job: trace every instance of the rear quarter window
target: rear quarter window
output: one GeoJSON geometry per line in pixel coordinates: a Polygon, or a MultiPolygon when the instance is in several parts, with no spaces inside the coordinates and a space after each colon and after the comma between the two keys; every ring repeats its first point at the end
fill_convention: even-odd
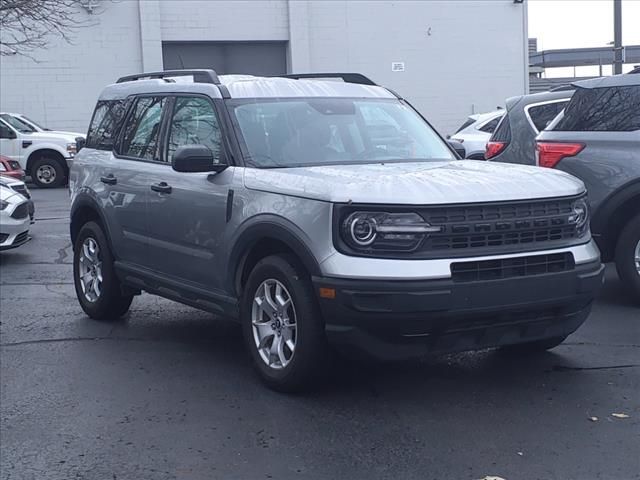
{"type": "Polygon", "coordinates": [[[500,142],[509,143],[511,140],[511,132],[509,115],[507,112],[501,119],[498,124],[489,141],[496,142],[500,142]]]}
{"type": "Polygon", "coordinates": [[[640,86],[624,86],[590,89],[578,88],[566,108],[563,116],[552,129],[559,131],[631,131],[640,130],[640,86]]]}
{"type": "Polygon", "coordinates": [[[543,131],[562,110],[568,102],[568,101],[555,102],[532,106],[528,110],[529,117],[534,128],[538,132],[543,131]]]}
{"type": "Polygon", "coordinates": [[[501,116],[500,116],[493,119],[486,123],[481,127],[478,129],[481,131],[491,134],[494,132],[500,122],[501,118],[501,116]]]}

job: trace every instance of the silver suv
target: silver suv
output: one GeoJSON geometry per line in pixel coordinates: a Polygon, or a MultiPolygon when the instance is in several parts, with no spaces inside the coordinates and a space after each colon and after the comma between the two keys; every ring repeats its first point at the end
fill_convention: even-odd
{"type": "Polygon", "coordinates": [[[334,74],[342,79],[323,80],[307,75],[272,78],[218,75],[208,70],[149,73],[126,77],[102,91],[83,147],[71,169],[71,236],[73,241],[75,290],[83,310],[94,319],[114,319],[126,313],[135,294],[145,291],[241,321],[250,355],[262,379],[275,390],[298,390],[326,371],[330,345],[349,354],[364,353],[385,359],[502,346],[525,352],[555,347],[584,322],[603,277],[599,252],[591,237],[583,182],[563,172],[522,166],[460,160],[421,115],[396,94],[357,74],[334,74]]]}

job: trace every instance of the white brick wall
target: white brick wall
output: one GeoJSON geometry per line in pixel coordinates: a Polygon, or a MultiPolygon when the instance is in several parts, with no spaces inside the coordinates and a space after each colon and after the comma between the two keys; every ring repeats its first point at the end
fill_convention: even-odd
{"type": "Polygon", "coordinates": [[[95,25],[78,30],[73,46],[56,40],[49,49],[36,53],[39,63],[16,56],[0,58],[0,109],[22,112],[54,128],[85,131],[96,99],[103,86],[126,74],[160,69],[162,65],[162,41],[229,41],[268,40],[289,41],[289,70],[296,72],[321,71],[350,71],[361,72],[401,93],[423,112],[442,133],[451,133],[469,114],[493,109],[507,97],[526,92],[526,5],[515,5],[512,0],[401,1],[373,0],[217,0],[128,0],[119,2],[100,2],[104,11],[92,17],[82,10],[81,16],[94,20],[95,25]],[[391,72],[393,61],[405,62],[406,72],[391,72]]]}
{"type": "Polygon", "coordinates": [[[204,0],[160,0],[162,25],[162,40],[167,41],[219,41],[242,40],[288,40],[288,29],[287,0],[218,0],[214,1],[204,0]]]}
{"type": "Polygon", "coordinates": [[[469,114],[487,111],[504,104],[505,97],[525,93],[527,60],[525,54],[526,31],[523,27],[526,6],[513,4],[512,0],[430,1],[334,1],[328,2],[310,2],[309,22],[310,54],[310,70],[315,71],[357,71],[368,75],[377,82],[394,89],[410,101],[444,134],[453,132],[469,114]],[[391,72],[391,63],[396,61],[405,62],[406,72],[391,72]]]}
{"type": "Polygon", "coordinates": [[[87,128],[97,97],[104,85],[115,81],[118,77],[141,69],[140,34],[139,28],[138,5],[135,1],[101,2],[105,11],[100,16],[91,16],[82,9],[79,16],[92,22],[93,26],[81,27],[74,36],[73,46],[61,41],[53,41],[48,49],[39,51],[34,54],[38,62],[19,56],[0,56],[0,110],[21,112],[51,128],[85,132],[87,128]]]}

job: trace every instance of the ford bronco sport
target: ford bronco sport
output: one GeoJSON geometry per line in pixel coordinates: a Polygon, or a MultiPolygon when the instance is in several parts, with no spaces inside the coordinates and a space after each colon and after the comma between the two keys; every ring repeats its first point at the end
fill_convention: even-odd
{"type": "Polygon", "coordinates": [[[330,346],[352,353],[368,354],[384,359],[503,346],[530,352],[557,346],[586,320],[603,275],[599,252],[591,238],[584,183],[565,173],[532,167],[461,160],[418,112],[398,95],[359,74],[333,74],[343,80],[322,80],[313,75],[264,78],[245,76],[217,76],[212,70],[152,72],[125,77],[102,91],[85,142],[71,169],[71,236],[74,247],[74,283],[81,307],[94,319],[114,319],[126,313],[135,294],[145,291],[239,320],[256,369],[270,387],[282,390],[300,389],[325,369],[330,346]]]}

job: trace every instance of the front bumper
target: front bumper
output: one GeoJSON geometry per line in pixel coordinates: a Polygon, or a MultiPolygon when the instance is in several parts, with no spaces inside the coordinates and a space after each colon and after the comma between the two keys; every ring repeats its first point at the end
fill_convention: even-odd
{"type": "Polygon", "coordinates": [[[30,218],[28,217],[21,219],[15,219],[6,214],[2,214],[0,221],[0,250],[6,250],[19,247],[30,240],[28,233],[30,224],[30,218]]]}
{"type": "Polygon", "coordinates": [[[346,279],[314,277],[313,281],[317,292],[320,288],[335,289],[335,299],[319,298],[329,341],[340,349],[361,353],[383,359],[398,359],[428,354],[479,349],[521,343],[571,334],[587,319],[594,298],[602,284],[604,267],[598,259],[589,263],[578,264],[569,271],[495,280],[457,282],[450,278],[430,280],[404,281],[346,279]]]}

